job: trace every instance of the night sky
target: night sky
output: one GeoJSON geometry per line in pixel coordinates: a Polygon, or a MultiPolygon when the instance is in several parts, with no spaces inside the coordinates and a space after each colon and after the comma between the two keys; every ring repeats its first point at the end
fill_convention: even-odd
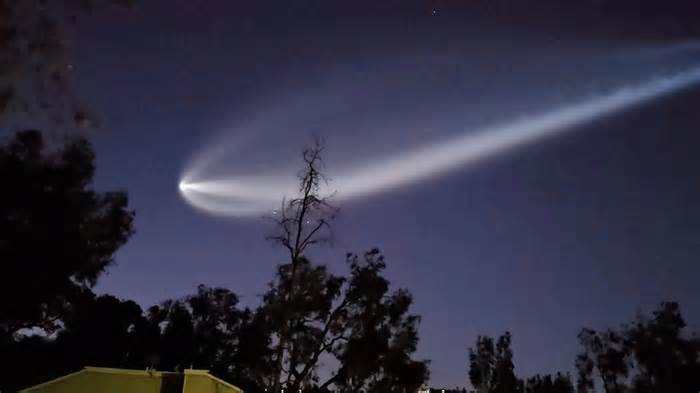
{"type": "MultiPolygon", "coordinates": [[[[251,173],[300,166],[299,153],[314,132],[326,138],[328,169],[372,160],[484,126],[543,111],[669,72],[700,65],[696,6],[682,1],[665,6],[626,1],[592,1],[571,9],[545,0],[516,6],[507,1],[296,1],[215,2],[150,0],[129,11],[98,11],[69,29],[68,39],[76,90],[101,121],[92,138],[97,150],[97,188],[127,190],[136,213],[136,234],[117,255],[117,263],[100,282],[97,290],[136,300],[144,306],[193,292],[197,283],[230,287],[252,307],[286,254],[264,240],[270,223],[256,217],[217,217],[192,208],[178,192],[178,182],[188,165],[224,145],[227,153],[215,170],[251,173]]],[[[518,375],[573,369],[577,332],[583,327],[603,328],[625,321],[665,300],[678,300],[692,327],[700,328],[700,263],[700,179],[697,152],[700,145],[700,89],[696,87],[590,122],[566,134],[495,156],[477,165],[386,192],[340,204],[335,246],[315,251],[314,258],[341,272],[346,251],[362,252],[377,245],[386,255],[392,284],[408,288],[415,296],[414,312],[422,316],[419,355],[432,360],[432,385],[466,385],[466,351],[478,335],[512,331],[518,375]]]]}

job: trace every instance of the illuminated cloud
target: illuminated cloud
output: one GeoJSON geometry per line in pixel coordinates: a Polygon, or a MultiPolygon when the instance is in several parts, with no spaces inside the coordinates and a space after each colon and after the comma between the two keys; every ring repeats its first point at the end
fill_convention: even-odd
{"type": "MultiPolygon", "coordinates": [[[[515,148],[574,130],[576,126],[700,83],[700,67],[661,78],[656,78],[645,83],[619,88],[611,93],[535,115],[510,121],[503,124],[467,132],[461,135],[364,165],[338,170],[331,174],[334,181],[326,192],[335,191],[337,201],[347,200],[383,192],[447,173],[452,170],[466,167],[515,148]]],[[[272,176],[249,176],[209,179],[194,171],[186,171],[179,185],[180,192],[192,206],[214,214],[240,216],[262,214],[278,207],[283,197],[296,195],[296,179],[292,177],[272,176]]]]}

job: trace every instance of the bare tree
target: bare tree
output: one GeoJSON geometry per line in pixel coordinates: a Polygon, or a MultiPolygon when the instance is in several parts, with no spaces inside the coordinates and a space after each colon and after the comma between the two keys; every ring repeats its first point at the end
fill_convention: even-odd
{"type": "MultiPolygon", "coordinates": [[[[324,196],[320,195],[322,185],[327,184],[327,180],[323,174],[323,166],[322,153],[324,149],[323,142],[320,138],[315,138],[313,145],[305,149],[303,153],[304,167],[298,175],[300,184],[298,197],[288,200],[284,200],[280,209],[274,212],[272,218],[276,225],[277,233],[267,238],[280,244],[288,251],[291,270],[290,277],[288,284],[283,290],[283,303],[288,304],[293,297],[299,265],[308,247],[315,244],[329,242],[332,238],[332,229],[330,224],[339,210],[330,204],[329,200],[332,195],[324,196]]],[[[290,326],[294,323],[283,316],[283,323],[277,337],[277,346],[275,350],[275,368],[271,385],[274,392],[279,389],[282,377],[285,354],[288,349],[290,326]]],[[[282,313],[287,308],[283,304],[282,313]]]]}

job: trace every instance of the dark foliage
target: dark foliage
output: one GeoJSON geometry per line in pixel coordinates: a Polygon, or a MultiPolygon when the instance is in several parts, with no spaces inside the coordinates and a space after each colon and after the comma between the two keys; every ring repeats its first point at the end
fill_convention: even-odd
{"type": "Polygon", "coordinates": [[[0,303],[0,340],[7,341],[22,329],[41,329],[50,333],[58,327],[57,322],[73,299],[80,296],[83,290],[95,284],[99,276],[112,263],[115,251],[126,242],[132,232],[133,213],[128,209],[126,193],[117,192],[99,193],[90,188],[94,170],[94,155],[88,142],[80,138],[71,139],[59,150],[47,153],[41,134],[36,131],[19,132],[5,147],[0,147],[0,177],[3,181],[3,191],[0,195],[0,260],[3,270],[0,280],[0,297],[14,301],[0,303]]]}
{"type": "Polygon", "coordinates": [[[538,375],[528,378],[524,382],[524,393],[574,393],[574,387],[570,377],[561,373],[557,373],[554,377],[547,375],[542,376],[538,375]]]}
{"type": "Polygon", "coordinates": [[[577,366],[579,373],[578,388],[579,392],[593,392],[597,386],[607,393],[629,392],[638,393],[654,393],[669,392],[688,393],[700,391],[700,341],[696,336],[688,337],[684,331],[686,326],[678,304],[673,302],[665,302],[649,317],[640,317],[635,321],[617,328],[599,332],[589,329],[583,329],[579,336],[583,351],[577,358],[577,366]]]}
{"type": "Polygon", "coordinates": [[[418,340],[417,326],[419,317],[407,313],[413,300],[406,290],[389,291],[389,282],[381,275],[386,265],[378,250],[372,250],[361,257],[348,255],[349,276],[345,277],[331,275],[324,266],[317,266],[305,259],[299,260],[294,295],[289,302],[283,302],[283,292],[279,289],[288,287],[290,278],[290,265],[280,265],[277,279],[272,283],[260,311],[270,319],[271,333],[276,334],[283,325],[279,318],[283,315],[291,320],[289,345],[285,350],[283,387],[295,391],[300,388],[339,392],[392,392],[415,391],[428,377],[427,362],[412,360],[418,340]],[[338,365],[329,378],[320,382],[317,372],[322,356],[336,358],[338,365]]]}
{"type": "Polygon", "coordinates": [[[570,377],[559,372],[554,377],[550,375],[537,375],[523,380],[516,377],[511,346],[511,334],[507,332],[496,340],[487,336],[477,336],[476,347],[469,350],[469,380],[478,393],[573,393],[574,389],[570,377]]]}
{"type": "Polygon", "coordinates": [[[182,370],[192,366],[209,370],[216,375],[229,378],[233,373],[234,358],[238,349],[241,328],[250,318],[250,311],[238,309],[239,297],[226,288],[211,288],[200,285],[196,293],[183,299],[167,301],[158,306],[151,307],[148,312],[151,324],[160,328],[160,338],[157,353],[159,357],[154,365],[166,370],[182,370]]]}
{"type": "MultiPolygon", "coordinates": [[[[133,213],[128,209],[126,194],[119,192],[99,193],[90,188],[94,170],[94,156],[89,143],[81,138],[69,139],[59,150],[46,149],[41,133],[37,131],[25,131],[17,134],[7,145],[0,147],[0,177],[3,181],[3,191],[0,195],[0,263],[3,273],[0,278],[0,329],[0,353],[11,354],[21,341],[41,355],[46,340],[38,337],[26,339],[22,332],[50,334],[62,327],[80,325],[79,316],[83,310],[104,311],[103,307],[117,307],[106,303],[96,308],[87,306],[94,300],[88,290],[113,261],[114,252],[126,242],[132,232],[133,213]]],[[[1,356],[0,367],[4,370],[12,370],[17,363],[9,356],[1,356]]],[[[140,315],[140,308],[132,302],[126,308],[131,307],[132,315],[140,315]]],[[[118,310],[125,319],[128,310],[118,310]]],[[[53,359],[47,354],[44,359],[53,359]]]]}
{"type": "Polygon", "coordinates": [[[477,389],[479,393],[508,393],[521,391],[520,382],[515,375],[514,368],[512,351],[510,347],[511,343],[511,336],[508,331],[494,342],[493,338],[486,336],[481,336],[477,337],[476,348],[470,348],[469,353],[469,379],[472,385],[477,389]]]}

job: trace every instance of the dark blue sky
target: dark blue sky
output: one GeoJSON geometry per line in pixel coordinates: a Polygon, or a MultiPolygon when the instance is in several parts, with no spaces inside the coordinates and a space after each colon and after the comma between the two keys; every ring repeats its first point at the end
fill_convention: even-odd
{"type": "MultiPolygon", "coordinates": [[[[700,51],[666,55],[657,49],[673,43],[693,43],[693,32],[684,28],[689,9],[627,13],[626,8],[516,8],[505,1],[484,8],[477,2],[341,2],[301,1],[283,6],[277,2],[222,2],[150,1],[128,12],[100,12],[79,22],[69,34],[77,90],[102,121],[93,138],[98,152],[97,187],[126,189],[137,214],[135,236],[117,255],[117,265],[100,281],[99,290],[134,299],[145,305],[191,293],[199,283],[227,286],[241,295],[245,304],[254,305],[284,254],[263,239],[270,229],[265,220],[212,217],[189,207],[177,193],[177,182],[193,155],[204,154],[217,138],[243,134],[257,139],[245,152],[265,162],[296,154],[314,131],[328,137],[330,163],[377,156],[459,132],[472,125],[488,124],[594,94],[611,87],[700,61],[700,51]],[[241,124],[267,129],[259,136],[255,127],[240,131],[241,124]]],[[[663,300],[679,300],[692,326],[700,327],[700,264],[700,178],[696,151],[700,145],[698,88],[596,121],[562,137],[533,145],[430,181],[341,205],[335,247],[316,252],[318,260],[342,270],[344,252],[378,247],[386,253],[390,280],[415,294],[415,312],[422,316],[420,355],[432,360],[432,385],[465,385],[466,350],[479,334],[513,333],[518,374],[571,370],[577,349],[576,334],[582,326],[607,327],[629,319],[663,300]]]]}

